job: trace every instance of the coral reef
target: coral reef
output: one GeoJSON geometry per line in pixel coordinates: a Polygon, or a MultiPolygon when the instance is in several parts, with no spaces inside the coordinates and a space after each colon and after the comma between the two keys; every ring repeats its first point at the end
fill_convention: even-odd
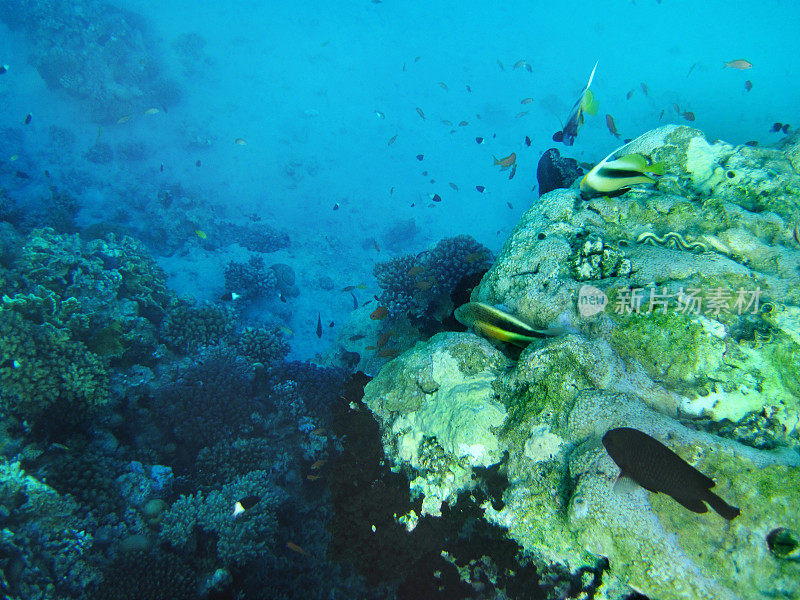
{"type": "Polygon", "coordinates": [[[388,308],[390,314],[397,317],[406,316],[418,318],[427,312],[435,311],[443,303],[449,302],[449,294],[455,290],[459,282],[478,272],[483,271],[493,258],[490,250],[466,234],[454,237],[442,239],[431,249],[416,255],[402,255],[375,265],[374,274],[382,291],[378,301],[388,308]]]}
{"type": "Polygon", "coordinates": [[[203,303],[191,304],[185,300],[170,308],[160,327],[159,336],[168,344],[179,351],[186,352],[217,344],[230,335],[234,327],[231,312],[225,307],[209,303],[203,303]]]}
{"type": "Polygon", "coordinates": [[[559,188],[568,188],[579,177],[584,173],[575,159],[569,158],[561,157],[559,150],[555,148],[550,148],[542,155],[537,166],[537,172],[538,190],[539,196],[559,188]]]}
{"type": "Polygon", "coordinates": [[[97,526],[91,518],[82,517],[78,504],[68,496],[60,496],[56,491],[22,471],[19,464],[3,461],[0,465],[0,528],[0,567],[3,577],[4,594],[11,598],[35,598],[82,597],[83,590],[99,582],[102,577],[101,570],[102,560],[93,549],[93,537],[91,532],[97,526]]]}
{"type": "Polygon", "coordinates": [[[63,90],[88,102],[94,119],[100,122],[113,122],[123,117],[156,106],[171,106],[178,98],[177,86],[165,77],[157,59],[157,53],[143,18],[136,14],[96,0],[77,3],[60,0],[44,3],[31,0],[9,0],[0,6],[0,19],[13,30],[22,30],[31,41],[30,60],[50,88],[63,90]]]}
{"type": "Polygon", "coordinates": [[[241,225],[225,222],[220,224],[219,236],[223,244],[237,243],[249,250],[254,252],[269,253],[288,247],[290,242],[287,234],[265,223],[255,222],[241,225]]]}
{"type": "Polygon", "coordinates": [[[252,369],[248,362],[223,348],[210,348],[199,355],[197,359],[178,374],[174,381],[160,390],[153,407],[161,422],[169,428],[170,437],[179,444],[181,454],[194,462],[194,456],[201,448],[212,445],[222,440],[251,436],[256,429],[256,423],[252,416],[265,409],[253,398],[252,381],[252,369]]]}
{"type": "Polygon", "coordinates": [[[12,412],[24,418],[37,419],[59,401],[65,402],[78,412],[104,404],[108,398],[108,382],[104,364],[80,342],[70,341],[69,336],[47,323],[39,325],[25,320],[17,313],[4,309],[0,314],[0,405],[3,411],[12,412]]]}
{"type": "Polygon", "coordinates": [[[186,549],[201,532],[214,537],[209,553],[215,564],[227,567],[240,566],[274,552],[275,539],[278,529],[278,512],[288,497],[285,492],[271,481],[269,473],[265,471],[252,471],[246,475],[207,494],[201,492],[188,496],[183,496],[174,502],[164,515],[159,535],[172,546],[181,549],[186,549]],[[233,505],[247,496],[258,496],[258,503],[239,518],[232,518],[233,505]]]}
{"type": "Polygon", "coordinates": [[[246,327],[236,336],[233,345],[240,354],[264,365],[283,359],[289,353],[289,344],[285,341],[282,331],[277,327],[268,328],[264,327],[246,327]]]}
{"type": "Polygon", "coordinates": [[[408,473],[424,513],[445,515],[461,492],[475,489],[481,469],[498,469],[507,483],[483,506],[485,519],[508,529],[509,536],[532,554],[538,568],[591,573],[598,557],[608,557],[611,567],[595,597],[620,599],[636,592],[664,600],[792,597],[800,593],[800,564],[789,558],[800,509],[794,489],[800,476],[800,400],[797,358],[800,352],[800,253],[792,229],[800,178],[791,160],[799,154],[800,136],[790,139],[783,151],[707,142],[698,130],[670,125],[639,138],[628,149],[665,162],[668,173],[653,187],[583,202],[576,189],[554,189],[526,212],[471,299],[504,307],[537,327],[561,326],[562,335],[532,343],[512,362],[488,342],[470,334],[441,334],[390,361],[366,388],[365,403],[382,422],[384,450],[396,468],[408,473]],[[715,492],[742,512],[730,523],[713,512],[697,515],[663,494],[615,488],[619,470],[599,441],[607,429],[630,426],[656,437],[716,482],[715,492]],[[470,407],[452,412],[461,401],[470,407]]]}
{"type": "Polygon", "coordinates": [[[229,262],[224,271],[225,289],[238,294],[241,300],[250,301],[267,296],[272,293],[274,295],[277,284],[277,277],[274,270],[266,268],[263,258],[253,255],[246,264],[234,261],[229,262]]]}

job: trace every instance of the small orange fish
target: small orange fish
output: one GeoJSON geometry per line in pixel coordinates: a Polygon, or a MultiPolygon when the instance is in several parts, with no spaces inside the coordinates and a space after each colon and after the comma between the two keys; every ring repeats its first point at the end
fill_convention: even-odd
{"type": "Polygon", "coordinates": [[[322,475],[318,474],[308,474],[305,479],[312,481],[316,481],[322,478],[322,475]]]}
{"type": "Polygon", "coordinates": [[[399,353],[399,348],[384,348],[377,353],[379,357],[387,358],[391,358],[396,357],[399,353]]]}
{"type": "Polygon", "coordinates": [[[425,116],[424,113],[420,107],[416,107],[416,111],[420,117],[424,120],[425,120],[425,116]]]}
{"type": "Polygon", "coordinates": [[[397,134],[396,134],[390,138],[387,145],[390,146],[395,142],[397,138],[397,134]]]}
{"type": "Polygon", "coordinates": [[[293,542],[289,541],[286,545],[287,548],[297,553],[301,554],[305,556],[309,556],[308,552],[306,551],[300,546],[293,542]]]}
{"type": "Polygon", "coordinates": [[[691,111],[687,111],[683,113],[680,115],[687,120],[691,122],[695,121],[695,114],[691,111]]]}
{"type": "Polygon", "coordinates": [[[319,469],[327,463],[327,459],[320,459],[316,461],[310,466],[311,471],[312,470],[317,470],[319,469]]]}
{"type": "Polygon", "coordinates": [[[521,104],[525,105],[528,104],[532,103],[534,100],[534,99],[530,97],[527,97],[521,100],[521,104]]]}
{"type": "Polygon", "coordinates": [[[384,306],[379,306],[371,313],[370,318],[373,320],[380,320],[384,318],[388,315],[388,308],[384,306]]]}
{"type": "Polygon", "coordinates": [[[609,113],[606,116],[606,121],[607,127],[610,133],[618,138],[621,137],[617,130],[615,124],[613,117],[609,113]]]}
{"type": "Polygon", "coordinates": [[[724,68],[728,68],[728,67],[740,70],[746,70],[752,68],[753,64],[744,59],[738,59],[724,63],[724,68]]]}
{"type": "Polygon", "coordinates": [[[494,162],[494,166],[500,165],[502,170],[510,168],[516,161],[516,154],[512,152],[509,156],[501,159],[497,159],[493,154],[494,162]]]}
{"type": "Polygon", "coordinates": [[[640,86],[642,90],[646,97],[648,94],[648,88],[645,83],[640,83],[640,86]]]}

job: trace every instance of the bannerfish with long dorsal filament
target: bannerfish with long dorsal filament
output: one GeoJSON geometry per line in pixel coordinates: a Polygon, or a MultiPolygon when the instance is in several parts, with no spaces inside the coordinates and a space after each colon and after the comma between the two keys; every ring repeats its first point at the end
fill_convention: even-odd
{"type": "Polygon", "coordinates": [[[649,164],[647,159],[639,154],[629,154],[612,161],[608,160],[633,142],[629,142],[614,151],[602,160],[583,177],[580,183],[580,189],[583,196],[588,197],[599,195],[619,195],[628,191],[632,185],[654,183],[655,179],[648,175],[663,175],[664,169],[662,163],[649,164]]]}
{"type": "Polygon", "coordinates": [[[588,114],[592,116],[596,115],[598,107],[598,103],[591,92],[590,88],[596,69],[598,63],[596,62],[588,81],[571,111],[566,124],[563,129],[556,132],[552,137],[553,141],[562,142],[568,146],[572,146],[577,136],[579,128],[584,123],[584,113],[588,114]]]}
{"type": "Polygon", "coordinates": [[[695,468],[658,440],[643,432],[633,428],[623,427],[609,430],[602,438],[602,442],[608,453],[620,469],[620,478],[628,477],[647,490],[654,493],[662,492],[670,496],[686,508],[697,513],[704,513],[708,511],[707,503],[721,516],[730,521],[740,514],[740,510],[728,504],[710,490],[716,485],[713,480],[695,468]]]}
{"type": "Polygon", "coordinates": [[[563,334],[564,330],[559,328],[543,329],[537,329],[524,321],[496,307],[481,302],[470,302],[457,308],[454,313],[455,318],[463,325],[486,337],[512,344],[523,348],[535,340],[563,334]]]}

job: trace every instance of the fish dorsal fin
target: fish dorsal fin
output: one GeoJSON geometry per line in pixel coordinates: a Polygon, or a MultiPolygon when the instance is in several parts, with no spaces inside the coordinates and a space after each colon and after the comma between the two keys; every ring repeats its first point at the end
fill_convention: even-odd
{"type": "Polygon", "coordinates": [[[606,163],[606,166],[627,170],[645,171],[648,166],[647,160],[641,154],[627,154],[613,161],[606,163]]]}
{"type": "Polygon", "coordinates": [[[591,73],[590,77],[586,86],[586,90],[588,90],[592,83],[595,72],[597,67],[599,63],[599,59],[595,64],[591,73]]]}
{"type": "Polygon", "coordinates": [[[630,145],[636,142],[648,133],[647,131],[636,138],[626,143],[619,147],[614,150],[598,163],[598,166],[607,163],[609,159],[630,145]]]}
{"type": "Polygon", "coordinates": [[[594,97],[592,91],[587,89],[582,100],[581,109],[586,113],[592,116],[596,116],[599,105],[598,101],[594,97]]]}

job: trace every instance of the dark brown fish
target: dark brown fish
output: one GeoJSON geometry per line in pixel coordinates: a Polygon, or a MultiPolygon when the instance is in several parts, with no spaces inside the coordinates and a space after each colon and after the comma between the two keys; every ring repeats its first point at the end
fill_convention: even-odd
{"type": "Polygon", "coordinates": [[[627,476],[649,491],[655,493],[662,492],[670,496],[687,509],[701,514],[708,511],[705,501],[723,518],[731,520],[740,514],[740,509],[729,505],[710,490],[716,485],[713,480],[696,469],[669,448],[654,438],[638,430],[626,427],[609,430],[603,437],[602,442],[608,453],[621,470],[620,477],[627,476]]]}
{"type": "Polygon", "coordinates": [[[618,132],[612,115],[608,114],[606,116],[606,121],[607,127],[610,133],[618,138],[621,136],[618,132]]]}
{"type": "Polygon", "coordinates": [[[752,88],[753,83],[749,80],[746,80],[744,85],[746,92],[749,92],[752,88]]]}
{"type": "Polygon", "coordinates": [[[691,111],[686,111],[681,114],[682,117],[691,122],[695,121],[695,114],[691,111]]]}

